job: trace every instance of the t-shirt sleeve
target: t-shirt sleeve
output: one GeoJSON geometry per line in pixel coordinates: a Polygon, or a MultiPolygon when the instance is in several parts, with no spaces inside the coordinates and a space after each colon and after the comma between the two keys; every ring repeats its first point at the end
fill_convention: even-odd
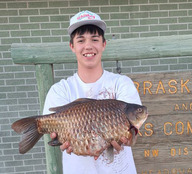
{"type": "Polygon", "coordinates": [[[50,109],[50,108],[64,105],[68,103],[69,103],[68,98],[67,89],[65,85],[64,84],[64,83],[59,82],[55,84],[50,88],[50,89],[46,97],[44,105],[43,114],[44,115],[49,114],[52,112],[48,110],[50,109]]]}
{"type": "Polygon", "coordinates": [[[121,76],[118,80],[116,87],[116,99],[124,101],[128,103],[140,104],[141,106],[141,102],[140,97],[136,88],[132,80],[128,77],[123,75],[124,76],[121,76]]]}

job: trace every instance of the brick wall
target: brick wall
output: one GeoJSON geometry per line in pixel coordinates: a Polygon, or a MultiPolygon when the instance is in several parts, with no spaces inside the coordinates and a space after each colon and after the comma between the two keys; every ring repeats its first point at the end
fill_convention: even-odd
{"type": "MultiPolygon", "coordinates": [[[[0,174],[10,173],[25,174],[42,174],[46,173],[44,148],[42,139],[27,155],[18,155],[18,144],[20,137],[12,131],[10,127],[11,123],[19,118],[39,114],[39,105],[36,80],[35,75],[34,66],[28,65],[23,66],[13,64],[11,57],[10,49],[12,43],[32,43],[55,42],[64,42],[69,40],[66,29],[68,26],[70,17],[78,11],[87,9],[99,13],[101,17],[105,20],[108,25],[106,36],[107,39],[111,39],[113,34],[118,39],[128,38],[160,36],[192,34],[192,0],[123,0],[119,1],[115,0],[86,0],[80,1],[52,0],[24,0],[26,1],[19,0],[15,1],[13,0],[5,1],[1,0],[0,3],[0,174]]],[[[192,61],[191,57],[176,58],[139,60],[119,62],[121,67],[122,73],[135,73],[154,72],[179,71],[192,69],[192,61]]],[[[76,64],[66,64],[64,65],[54,65],[55,71],[56,81],[71,75],[76,71],[76,64]]],[[[108,70],[116,72],[116,62],[104,62],[103,65],[108,70]]]]}

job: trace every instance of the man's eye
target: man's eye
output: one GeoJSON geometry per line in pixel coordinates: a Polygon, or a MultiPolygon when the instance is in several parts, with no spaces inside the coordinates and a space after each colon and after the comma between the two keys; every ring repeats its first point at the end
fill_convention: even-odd
{"type": "Polygon", "coordinates": [[[78,43],[82,43],[84,41],[82,40],[78,40],[78,43]]]}
{"type": "Polygon", "coordinates": [[[94,42],[98,41],[98,39],[93,39],[94,42]]]}

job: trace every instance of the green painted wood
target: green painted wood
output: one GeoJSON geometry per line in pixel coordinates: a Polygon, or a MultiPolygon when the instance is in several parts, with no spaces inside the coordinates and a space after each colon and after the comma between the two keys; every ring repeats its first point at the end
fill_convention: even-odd
{"type": "MultiPolygon", "coordinates": [[[[38,64],[40,65],[36,65],[36,76],[38,88],[39,97],[40,103],[40,107],[41,113],[43,112],[44,102],[49,89],[53,84],[54,80],[53,79],[53,69],[52,65],[48,64],[38,64]]],[[[62,163],[61,152],[59,148],[60,147],[52,147],[48,145],[48,142],[51,140],[50,135],[44,135],[45,150],[46,156],[47,174],[62,174],[62,163]]]]}
{"type": "MultiPolygon", "coordinates": [[[[158,58],[175,57],[192,55],[192,35],[181,35],[179,36],[171,36],[151,37],[145,38],[123,39],[111,40],[107,41],[107,46],[104,52],[102,57],[102,61],[130,60],[137,59],[158,58]]],[[[46,63],[51,64],[70,63],[77,62],[74,53],[70,50],[69,43],[42,43],[40,44],[12,44],[11,51],[12,56],[14,63],[21,64],[42,64],[46,63]]]]}

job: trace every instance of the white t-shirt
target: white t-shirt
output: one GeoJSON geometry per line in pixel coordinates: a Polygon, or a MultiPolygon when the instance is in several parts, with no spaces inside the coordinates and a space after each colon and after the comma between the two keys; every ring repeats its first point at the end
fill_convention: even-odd
{"type": "MultiPolygon", "coordinates": [[[[109,99],[116,99],[124,101],[130,103],[141,104],[140,98],[134,84],[130,78],[126,76],[112,73],[104,70],[103,75],[96,82],[92,83],[84,83],[80,78],[77,73],[67,79],[63,79],[59,82],[53,85],[50,89],[47,95],[44,108],[43,114],[50,114],[49,108],[64,105],[75,100],[79,98],[109,99]]],[[[93,157],[87,156],[78,156],[72,153],[69,155],[64,150],[63,155],[63,173],[66,174],[137,174],[133,158],[131,147],[125,146],[123,150],[117,155],[115,155],[113,162],[109,164],[102,155],[95,161],[93,157]]]]}

